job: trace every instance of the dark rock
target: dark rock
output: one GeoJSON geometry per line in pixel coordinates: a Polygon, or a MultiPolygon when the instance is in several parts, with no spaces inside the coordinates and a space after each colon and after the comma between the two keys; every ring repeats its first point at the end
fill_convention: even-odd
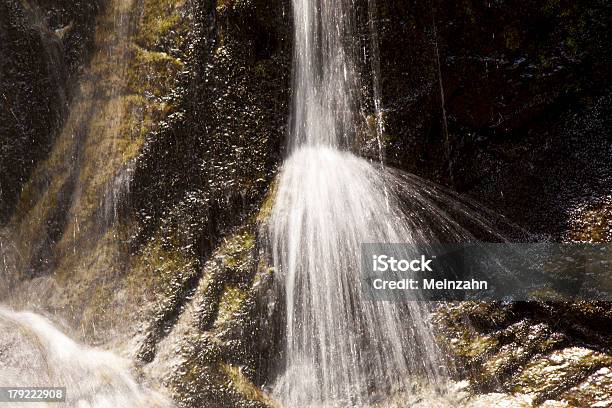
{"type": "Polygon", "coordinates": [[[101,5],[101,1],[74,1],[52,0],[25,2],[7,0],[0,2],[0,99],[0,175],[0,223],[5,222],[10,216],[19,196],[21,189],[38,161],[46,156],[65,118],[72,91],[71,85],[88,56],[92,41],[95,18],[101,5]]]}
{"type": "Polygon", "coordinates": [[[134,177],[132,201],[135,213],[144,226],[136,244],[148,238],[168,212],[177,211],[181,214],[177,220],[196,245],[203,258],[214,248],[219,237],[240,222],[246,212],[254,209],[261,200],[279,161],[289,104],[290,28],[290,7],[287,2],[229,1],[195,3],[192,11],[194,28],[189,46],[191,74],[184,82],[185,93],[181,110],[167,127],[150,136],[138,161],[134,177]],[[192,218],[194,223],[186,222],[184,217],[192,218]]]}
{"type": "Polygon", "coordinates": [[[390,164],[451,186],[460,192],[469,194],[533,232],[544,232],[558,236],[566,227],[568,210],[592,196],[599,197],[609,192],[612,181],[609,156],[612,149],[609,118],[612,65],[609,54],[610,34],[606,17],[612,12],[609,2],[509,1],[443,3],[413,1],[379,2],[379,18],[383,104],[386,108],[387,132],[387,159],[390,164]],[[444,96],[444,112],[442,108],[441,88],[444,96]]]}

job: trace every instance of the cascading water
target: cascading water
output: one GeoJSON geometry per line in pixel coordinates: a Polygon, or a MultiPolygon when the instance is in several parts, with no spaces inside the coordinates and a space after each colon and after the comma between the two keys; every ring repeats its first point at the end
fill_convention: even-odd
{"type": "Polygon", "coordinates": [[[483,231],[495,234],[489,224],[466,205],[415,177],[386,169],[349,153],[349,149],[359,129],[360,81],[351,48],[355,19],[352,2],[345,0],[293,0],[295,34],[294,53],[294,97],[289,140],[289,156],[282,169],[269,227],[274,265],[283,284],[286,312],[285,367],[274,387],[274,395],[288,407],[362,407],[407,392],[413,382],[426,382],[438,389],[445,383],[446,372],[436,347],[428,319],[429,311],[426,302],[376,302],[364,300],[360,287],[360,244],[365,243],[408,243],[423,247],[438,242],[474,241],[474,237],[456,221],[463,218],[483,231]]]}
{"type": "Polygon", "coordinates": [[[46,319],[36,314],[27,312],[15,312],[0,308],[0,328],[3,334],[0,338],[0,348],[3,357],[0,361],[0,387],[66,387],[66,402],[51,402],[47,405],[55,407],[104,408],[129,407],[147,407],[154,408],[171,407],[172,403],[154,391],[141,387],[131,374],[128,362],[109,352],[95,349],[77,344],[57,329],[46,319]]]}

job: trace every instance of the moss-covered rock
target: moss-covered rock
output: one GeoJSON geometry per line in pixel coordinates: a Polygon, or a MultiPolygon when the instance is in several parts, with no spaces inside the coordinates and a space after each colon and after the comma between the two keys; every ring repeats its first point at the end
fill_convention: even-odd
{"type": "Polygon", "coordinates": [[[268,373],[274,364],[272,357],[278,348],[278,336],[269,336],[278,330],[277,317],[269,312],[268,303],[271,298],[272,279],[262,254],[262,248],[256,245],[255,236],[258,226],[252,221],[257,217],[253,215],[248,222],[224,238],[202,268],[202,276],[183,308],[174,327],[165,335],[165,340],[158,336],[155,357],[151,365],[164,367],[161,371],[171,374],[163,379],[166,385],[181,407],[196,407],[204,405],[212,407],[275,407],[274,402],[259,388],[269,380],[268,373]]]}
{"type": "Polygon", "coordinates": [[[496,398],[501,402],[517,405],[522,398],[524,406],[542,405],[547,406],[578,406],[571,397],[578,389],[582,390],[582,405],[590,396],[589,404],[594,404],[612,397],[610,393],[597,385],[607,381],[606,373],[612,363],[609,343],[601,340],[602,328],[610,323],[605,316],[606,303],[597,304],[586,302],[581,304],[559,303],[540,304],[532,303],[519,303],[508,305],[467,302],[440,307],[436,314],[440,342],[449,354],[449,359],[454,365],[457,378],[469,378],[473,406],[484,406],[496,398]],[[596,316],[592,313],[594,308],[603,313],[596,316]],[[598,346],[588,348],[587,344],[598,346]]]}
{"type": "MultiPolygon", "coordinates": [[[[136,309],[152,298],[159,301],[163,310],[173,308],[165,304],[181,304],[195,272],[198,259],[183,251],[162,248],[159,238],[153,238],[139,257],[129,258],[131,248],[125,243],[139,226],[131,220],[120,221],[119,216],[127,201],[133,177],[133,168],[147,135],[159,127],[161,121],[175,111],[177,98],[175,94],[183,67],[182,59],[188,52],[183,43],[159,37],[154,50],[146,49],[135,43],[141,33],[149,30],[146,18],[139,18],[151,9],[132,7],[130,2],[109,1],[90,29],[93,42],[90,60],[80,74],[68,114],[46,158],[40,160],[22,189],[8,226],[15,242],[16,264],[12,273],[13,285],[28,287],[32,278],[50,283],[41,285],[41,306],[59,311],[85,335],[103,339],[107,330],[118,329],[109,310],[123,310],[125,323],[138,316],[148,315],[153,321],[168,319],[168,315],[148,308],[136,309]],[[124,307],[130,302],[126,297],[136,299],[134,307],[124,307]],[[159,260],[156,267],[146,262],[154,259],[159,260]],[[142,254],[150,255],[150,259],[142,262],[142,254]]],[[[185,35],[189,20],[183,2],[177,1],[168,14],[183,13],[168,35],[174,39],[185,35]]]]}
{"type": "Polygon", "coordinates": [[[102,1],[68,1],[60,0],[23,2],[15,0],[7,0],[0,4],[0,93],[0,213],[0,224],[5,223],[17,202],[21,188],[38,162],[48,154],[54,140],[61,128],[67,112],[67,107],[73,95],[72,84],[90,55],[95,19],[102,5],[102,1]]]}

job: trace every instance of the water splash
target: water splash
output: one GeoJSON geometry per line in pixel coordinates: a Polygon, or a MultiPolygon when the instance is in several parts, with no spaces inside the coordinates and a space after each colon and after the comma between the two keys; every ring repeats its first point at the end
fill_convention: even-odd
{"type": "MultiPolygon", "coordinates": [[[[285,370],[273,391],[288,406],[360,407],[387,396],[405,392],[417,381],[439,389],[444,389],[447,372],[434,340],[429,322],[430,306],[427,302],[402,302],[400,296],[392,302],[374,302],[364,299],[360,287],[360,247],[362,243],[409,243],[419,254],[439,242],[468,242],[477,240],[474,233],[489,240],[503,240],[485,214],[452,194],[417,177],[394,170],[381,171],[379,167],[348,152],[325,147],[303,147],[294,152],[284,165],[269,226],[274,264],[279,272],[286,300],[286,355],[285,370]]],[[[396,253],[395,258],[409,258],[418,254],[396,253]]]]}
{"type": "Polygon", "coordinates": [[[102,408],[129,407],[168,408],[173,406],[171,402],[159,393],[143,387],[136,380],[130,371],[129,362],[112,353],[84,346],[73,341],[53,326],[50,321],[37,314],[26,312],[16,312],[0,307],[0,347],[3,357],[0,361],[0,386],[19,387],[66,387],[66,403],[53,402],[47,405],[55,407],[102,408]]]}

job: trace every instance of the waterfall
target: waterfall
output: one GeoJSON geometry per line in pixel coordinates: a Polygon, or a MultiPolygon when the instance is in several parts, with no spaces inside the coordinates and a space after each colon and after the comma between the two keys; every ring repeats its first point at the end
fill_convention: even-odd
{"type": "MultiPolygon", "coordinates": [[[[293,0],[294,26],[293,108],[288,143],[289,156],[282,167],[269,227],[273,263],[278,275],[286,309],[284,365],[272,391],[286,407],[363,407],[405,393],[417,382],[441,389],[446,381],[446,370],[437,349],[429,322],[430,306],[425,302],[390,301],[376,302],[364,299],[360,288],[360,247],[362,243],[407,243],[422,247],[438,242],[474,241],[474,237],[461,223],[462,219],[495,236],[493,228],[467,204],[439,188],[418,178],[357,157],[349,150],[360,127],[360,80],[352,46],[355,42],[355,13],[352,1],[344,0],[293,0]]],[[[379,111],[380,99],[374,105],[379,111]]]]}

